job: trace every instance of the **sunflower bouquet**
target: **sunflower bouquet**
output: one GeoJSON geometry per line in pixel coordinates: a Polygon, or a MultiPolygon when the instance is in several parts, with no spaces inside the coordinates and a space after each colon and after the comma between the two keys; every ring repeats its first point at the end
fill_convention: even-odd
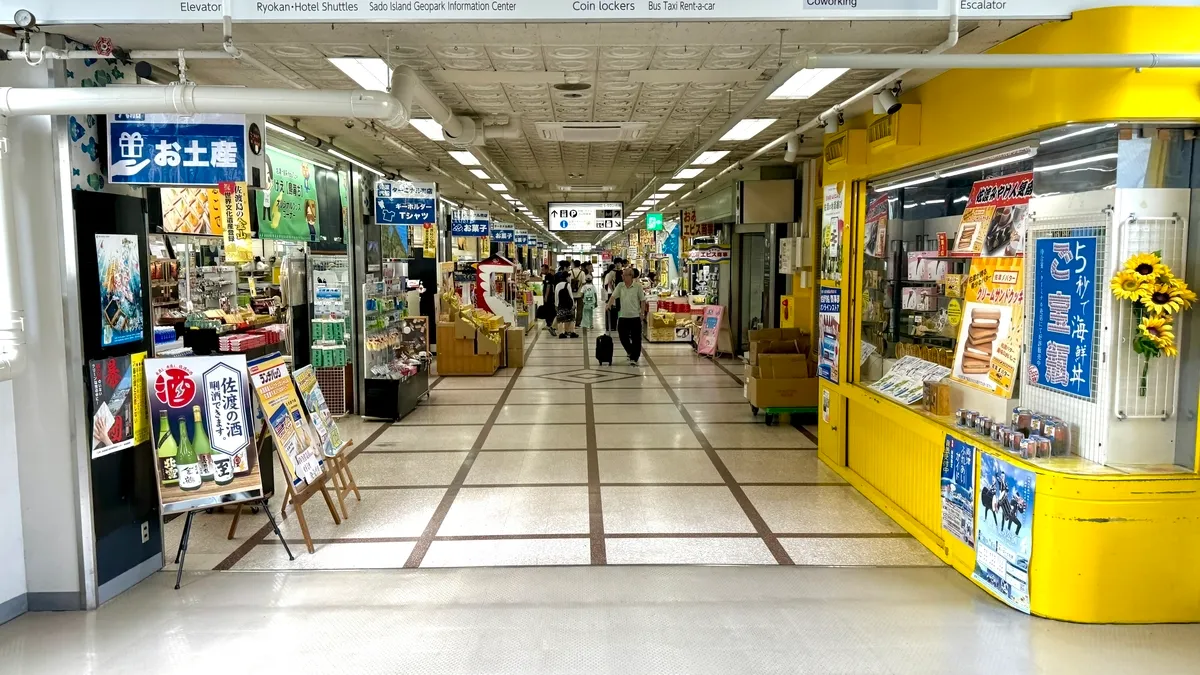
{"type": "Polygon", "coordinates": [[[1189,309],[1197,300],[1197,295],[1162,262],[1160,252],[1136,254],[1130,257],[1110,282],[1111,291],[1117,299],[1131,301],[1137,326],[1133,344],[1134,352],[1144,357],[1139,383],[1139,396],[1146,396],[1147,376],[1151,359],[1165,356],[1174,358],[1178,353],[1174,330],[1174,320],[1180,313],[1189,309]]]}

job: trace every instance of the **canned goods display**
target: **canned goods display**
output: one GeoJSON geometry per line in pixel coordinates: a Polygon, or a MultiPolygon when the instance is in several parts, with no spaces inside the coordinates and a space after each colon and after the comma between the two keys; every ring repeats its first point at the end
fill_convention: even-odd
{"type": "Polygon", "coordinates": [[[1037,436],[1030,439],[1035,441],[1036,445],[1035,446],[1034,458],[1041,459],[1051,457],[1051,443],[1049,439],[1044,436],[1037,436]]]}
{"type": "Polygon", "coordinates": [[[967,409],[958,409],[955,413],[957,426],[962,427],[967,427],[967,416],[969,412],[967,409]]]}
{"type": "Polygon", "coordinates": [[[1042,435],[1049,439],[1051,446],[1051,452],[1052,456],[1064,456],[1070,454],[1071,442],[1071,434],[1069,426],[1062,420],[1058,418],[1054,418],[1043,422],[1043,431],[1042,435]]]}
{"type": "Polygon", "coordinates": [[[983,435],[990,436],[993,424],[992,418],[985,416],[978,418],[977,425],[977,430],[983,435]]]}
{"type": "Polygon", "coordinates": [[[1025,433],[1018,431],[1013,431],[1010,435],[1010,439],[1009,448],[1014,451],[1020,451],[1023,443],[1026,439],[1025,433]]]}
{"type": "Polygon", "coordinates": [[[976,411],[971,410],[967,412],[967,422],[965,426],[971,429],[975,429],[979,415],[976,411]]]}
{"type": "Polygon", "coordinates": [[[1030,415],[1030,422],[1028,427],[1025,432],[1029,436],[1041,435],[1042,431],[1044,417],[1040,414],[1035,413],[1030,415]]]}
{"type": "Polygon", "coordinates": [[[1035,457],[1036,454],[1037,442],[1035,438],[1031,437],[1023,439],[1020,443],[1019,452],[1018,451],[1019,456],[1025,459],[1029,459],[1035,457]]]}
{"type": "Polygon", "coordinates": [[[1011,425],[1014,430],[1028,433],[1032,415],[1032,411],[1027,408],[1018,407],[1013,409],[1011,416],[1011,425]]]}

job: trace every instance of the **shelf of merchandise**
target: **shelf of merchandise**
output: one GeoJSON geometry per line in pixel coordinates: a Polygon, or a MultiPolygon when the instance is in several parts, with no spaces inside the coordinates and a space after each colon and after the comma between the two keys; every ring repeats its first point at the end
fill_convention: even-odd
{"type": "Polygon", "coordinates": [[[348,256],[340,253],[334,254],[311,253],[308,257],[308,278],[312,308],[313,329],[310,334],[314,337],[313,348],[340,345],[345,348],[345,365],[316,365],[314,369],[332,415],[337,416],[348,414],[351,410],[350,402],[354,400],[354,351],[351,347],[352,331],[352,321],[350,284],[351,272],[348,256]],[[317,337],[316,322],[320,320],[339,320],[345,323],[341,342],[317,337]]]}
{"type": "Polygon", "coordinates": [[[428,393],[428,320],[424,317],[407,315],[405,276],[394,276],[381,281],[364,283],[362,292],[363,298],[362,319],[364,346],[364,359],[363,364],[365,408],[361,413],[366,417],[384,419],[399,419],[413,410],[419,399],[428,393]]]}

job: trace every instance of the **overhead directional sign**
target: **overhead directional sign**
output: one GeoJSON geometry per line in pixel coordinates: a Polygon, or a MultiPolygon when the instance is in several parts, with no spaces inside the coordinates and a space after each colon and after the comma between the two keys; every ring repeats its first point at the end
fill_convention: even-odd
{"type": "Polygon", "coordinates": [[[623,202],[588,203],[580,202],[552,202],[548,204],[549,218],[547,224],[552,231],[587,230],[620,231],[623,224],[623,202]]]}
{"type": "Polygon", "coordinates": [[[646,213],[646,231],[662,231],[664,226],[662,213],[646,213]]]}

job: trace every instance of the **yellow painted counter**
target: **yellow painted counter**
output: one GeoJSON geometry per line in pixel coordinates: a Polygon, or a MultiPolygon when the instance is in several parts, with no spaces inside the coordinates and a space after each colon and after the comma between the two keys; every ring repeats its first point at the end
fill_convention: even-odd
{"type": "Polygon", "coordinates": [[[1006,461],[1037,473],[1032,529],[1033,551],[1030,561],[1030,600],[1032,613],[1047,618],[1090,623],[1198,622],[1200,617],[1200,478],[1195,473],[1129,474],[1098,468],[1096,473],[1072,473],[1048,468],[984,446],[982,440],[860,387],[822,384],[831,390],[830,422],[820,421],[819,457],[952,567],[970,579],[975,564],[974,551],[941,529],[940,472],[945,435],[949,433],[1006,461]]]}

